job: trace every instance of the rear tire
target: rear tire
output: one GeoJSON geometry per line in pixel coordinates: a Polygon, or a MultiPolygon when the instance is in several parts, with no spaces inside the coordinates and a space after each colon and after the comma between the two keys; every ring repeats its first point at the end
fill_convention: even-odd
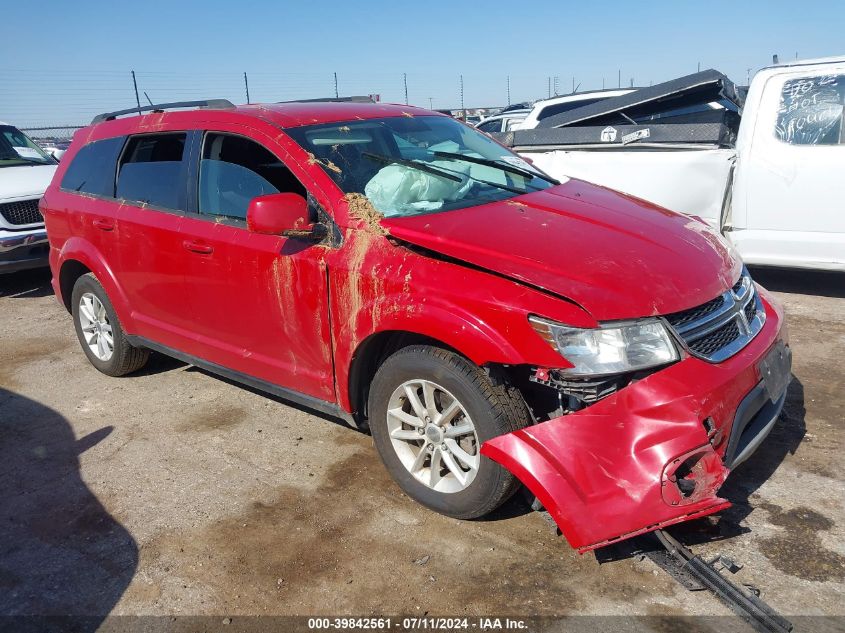
{"type": "Polygon", "coordinates": [[[149,350],[133,346],[128,341],[106,292],[93,274],[89,273],[80,277],[74,284],[71,298],[72,314],[77,336],[84,352],[93,366],[106,375],[117,377],[136,371],[145,365],[149,357],[149,350]]]}
{"type": "Polygon", "coordinates": [[[519,481],[507,470],[478,452],[486,440],[523,428],[530,420],[530,414],[520,393],[515,388],[493,380],[486,372],[456,353],[432,346],[416,345],[401,349],[385,360],[377,371],[370,388],[369,403],[369,424],[375,445],[386,468],[405,493],[423,505],[448,516],[464,519],[478,518],[495,510],[519,488],[519,481]]]}

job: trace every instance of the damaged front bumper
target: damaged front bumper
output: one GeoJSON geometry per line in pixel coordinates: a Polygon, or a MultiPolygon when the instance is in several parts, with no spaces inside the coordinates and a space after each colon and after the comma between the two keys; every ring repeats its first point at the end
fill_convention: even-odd
{"type": "Polygon", "coordinates": [[[583,410],[489,440],[482,445],[481,453],[505,467],[520,479],[545,506],[572,547],[583,552],[673,524],[718,512],[731,504],[716,494],[732,468],[749,456],[770,431],[784,405],[790,362],[782,311],[761,291],[767,317],[764,328],[742,351],[718,365],[690,357],[633,384],[583,410]]]}

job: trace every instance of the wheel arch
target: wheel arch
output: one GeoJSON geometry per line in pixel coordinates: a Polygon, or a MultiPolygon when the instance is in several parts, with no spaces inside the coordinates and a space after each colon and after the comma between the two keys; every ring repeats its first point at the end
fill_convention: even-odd
{"type": "Polygon", "coordinates": [[[385,330],[372,334],[362,341],[354,351],[349,371],[347,383],[349,404],[360,425],[365,418],[370,384],[378,368],[386,358],[403,348],[415,345],[430,345],[451,351],[465,357],[461,352],[442,340],[416,332],[404,330],[385,330]]]}
{"type": "Polygon", "coordinates": [[[61,250],[59,257],[58,289],[61,294],[61,302],[70,312],[71,306],[71,297],[73,286],[79,277],[85,274],[92,273],[103,287],[125,331],[132,333],[131,312],[127,298],[106,260],[96,247],[89,242],[80,238],[71,238],[66,241],[61,250]]]}

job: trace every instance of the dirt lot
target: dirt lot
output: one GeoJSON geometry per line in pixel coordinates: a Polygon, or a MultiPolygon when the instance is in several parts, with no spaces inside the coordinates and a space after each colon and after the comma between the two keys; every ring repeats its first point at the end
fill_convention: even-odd
{"type": "MultiPolygon", "coordinates": [[[[368,437],[339,423],[159,356],[141,374],[117,380],[101,375],[87,362],[75,338],[70,318],[51,293],[46,272],[0,276],[0,613],[161,614],[503,614],[727,614],[711,594],[687,592],[649,560],[631,556],[600,565],[594,555],[579,556],[518,498],[488,521],[463,522],[436,515],[406,498],[387,476],[368,437]]],[[[785,414],[764,446],[732,476],[724,492],[736,505],[718,520],[703,520],[677,533],[698,552],[729,554],[746,565],[732,579],[761,587],[764,599],[784,614],[845,614],[845,486],[841,459],[845,434],[845,277],[754,271],[786,304],[794,356],[794,375],[785,414]]]]}

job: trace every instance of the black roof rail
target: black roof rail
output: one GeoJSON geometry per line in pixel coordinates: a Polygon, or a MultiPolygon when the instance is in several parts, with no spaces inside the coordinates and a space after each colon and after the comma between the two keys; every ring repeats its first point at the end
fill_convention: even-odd
{"type": "Polygon", "coordinates": [[[208,100],[187,101],[135,107],[117,111],[104,113],[95,116],[91,122],[92,125],[105,121],[112,120],[119,116],[130,114],[140,114],[143,112],[161,112],[170,109],[198,107],[210,109],[230,109],[236,107],[229,100],[223,99],[212,99],[208,100]]]}
{"type": "Polygon", "coordinates": [[[275,102],[280,104],[287,103],[306,103],[329,102],[335,102],[339,103],[343,102],[366,103],[376,103],[369,95],[355,95],[357,96],[337,97],[314,98],[306,99],[298,99],[287,101],[275,102]]]}

